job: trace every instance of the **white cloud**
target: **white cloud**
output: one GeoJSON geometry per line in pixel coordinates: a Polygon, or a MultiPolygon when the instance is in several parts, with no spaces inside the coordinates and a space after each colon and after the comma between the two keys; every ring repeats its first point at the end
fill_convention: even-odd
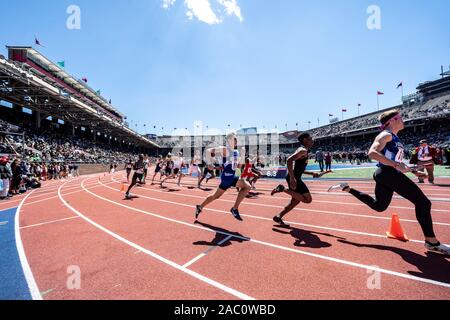
{"type": "Polygon", "coordinates": [[[241,10],[238,4],[237,5],[237,0],[216,0],[226,9],[226,13],[229,15],[235,15],[242,23],[243,19],[243,18],[241,14],[241,10]]]}
{"type": "MultiPolygon", "coordinates": [[[[184,4],[187,10],[186,15],[190,21],[196,18],[200,21],[209,24],[219,24],[223,22],[223,16],[226,15],[230,16],[235,15],[242,23],[243,19],[241,12],[241,10],[236,0],[184,0],[184,4]],[[212,2],[217,6],[214,9],[211,3],[212,2]]],[[[167,10],[175,4],[176,0],[162,0],[162,7],[167,10]]]]}
{"type": "Polygon", "coordinates": [[[223,22],[217,16],[214,12],[209,1],[210,0],[185,0],[185,4],[188,10],[187,15],[191,20],[195,16],[199,20],[205,23],[210,24],[217,24],[223,22]]]}
{"type": "Polygon", "coordinates": [[[168,9],[172,6],[173,6],[176,0],[162,0],[162,6],[164,9],[168,9]]]}

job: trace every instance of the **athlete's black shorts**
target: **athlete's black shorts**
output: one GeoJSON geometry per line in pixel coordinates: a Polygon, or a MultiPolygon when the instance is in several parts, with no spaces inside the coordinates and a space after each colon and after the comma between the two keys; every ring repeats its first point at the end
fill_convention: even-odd
{"type": "Polygon", "coordinates": [[[180,169],[178,168],[174,168],[173,170],[173,174],[176,175],[180,172],[180,169]]]}
{"type": "Polygon", "coordinates": [[[172,169],[170,168],[166,168],[165,171],[165,175],[171,175],[172,171],[172,169]]]}
{"type": "Polygon", "coordinates": [[[161,171],[161,167],[159,166],[158,165],[155,169],[155,173],[159,173],[161,171]]]}
{"type": "Polygon", "coordinates": [[[131,168],[127,168],[126,170],[127,174],[130,174],[132,170],[131,168]]]}
{"type": "Polygon", "coordinates": [[[132,178],[132,184],[136,184],[138,180],[141,181],[143,180],[144,176],[145,175],[135,172],[132,178]]]}
{"type": "Polygon", "coordinates": [[[311,192],[309,190],[305,183],[301,180],[301,176],[300,178],[297,178],[297,185],[295,189],[292,189],[290,185],[290,175],[288,174],[286,178],[287,184],[288,182],[289,189],[303,195],[303,194],[307,194],[311,192]]]}
{"type": "Polygon", "coordinates": [[[204,177],[205,176],[209,174],[213,175],[214,174],[214,170],[210,170],[208,167],[205,167],[203,173],[204,177]]]}

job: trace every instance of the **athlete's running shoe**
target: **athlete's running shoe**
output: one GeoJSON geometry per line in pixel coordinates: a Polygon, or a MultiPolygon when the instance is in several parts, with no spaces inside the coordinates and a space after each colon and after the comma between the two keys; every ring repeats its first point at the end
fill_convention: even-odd
{"type": "Polygon", "coordinates": [[[132,199],[132,195],[130,194],[126,194],[125,197],[127,199],[132,199]]]}
{"type": "Polygon", "coordinates": [[[446,245],[440,243],[434,244],[428,243],[430,242],[425,242],[425,246],[428,251],[434,252],[450,256],[450,247],[446,245]]]}
{"type": "Polygon", "coordinates": [[[198,218],[202,211],[202,207],[199,205],[197,205],[196,207],[196,211],[195,216],[197,221],[198,219],[198,218]]]}
{"type": "Polygon", "coordinates": [[[281,217],[277,216],[276,215],[273,219],[273,221],[277,223],[282,226],[289,226],[289,225],[285,223],[281,217]]]}
{"type": "Polygon", "coordinates": [[[277,193],[281,193],[285,191],[285,187],[282,185],[277,186],[275,189],[272,190],[271,195],[272,196],[276,194],[277,193]]]}
{"type": "Polygon", "coordinates": [[[233,208],[232,210],[231,208],[231,212],[234,218],[240,221],[244,221],[243,220],[240,215],[239,211],[237,209],[233,208]]]}
{"type": "Polygon", "coordinates": [[[333,190],[338,190],[345,191],[345,189],[349,188],[349,184],[347,183],[342,183],[340,184],[339,184],[332,186],[328,189],[328,192],[335,191],[333,190]]]}

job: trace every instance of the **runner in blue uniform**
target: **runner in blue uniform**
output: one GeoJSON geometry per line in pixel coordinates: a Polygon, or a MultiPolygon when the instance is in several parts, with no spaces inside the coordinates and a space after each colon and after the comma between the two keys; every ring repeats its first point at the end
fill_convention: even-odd
{"type": "Polygon", "coordinates": [[[408,172],[411,172],[418,176],[424,174],[413,170],[403,163],[404,148],[400,140],[397,135],[399,131],[404,130],[404,124],[399,111],[395,110],[384,112],[380,117],[383,131],[377,136],[369,152],[369,156],[374,160],[379,161],[378,168],[373,175],[376,182],[375,191],[375,198],[350,187],[348,183],[342,183],[331,187],[328,191],[335,190],[341,190],[351,194],[377,212],[383,212],[387,210],[392,200],[394,192],[413,203],[416,210],[416,217],[421,227],[425,237],[425,246],[428,251],[438,252],[446,255],[450,255],[450,247],[440,243],[434,234],[431,212],[432,203],[415,183],[404,174],[408,172]]]}
{"type": "Polygon", "coordinates": [[[203,209],[209,204],[218,199],[229,189],[233,187],[238,187],[240,190],[235,203],[231,211],[233,217],[240,221],[242,221],[239,211],[239,206],[251,189],[251,185],[247,181],[236,176],[236,170],[243,162],[237,149],[237,139],[235,133],[231,133],[226,136],[227,146],[225,147],[221,147],[208,149],[207,153],[213,157],[216,155],[222,156],[223,162],[223,172],[221,176],[221,182],[215,193],[206,198],[204,202],[200,205],[197,204],[195,216],[197,220],[203,209]]]}

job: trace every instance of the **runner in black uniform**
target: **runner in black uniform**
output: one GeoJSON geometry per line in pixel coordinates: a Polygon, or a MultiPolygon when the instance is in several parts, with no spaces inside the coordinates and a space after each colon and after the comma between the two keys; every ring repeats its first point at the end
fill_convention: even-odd
{"type": "Polygon", "coordinates": [[[403,159],[404,149],[397,135],[399,131],[404,130],[404,123],[398,110],[392,110],[381,114],[380,121],[384,131],[377,136],[369,152],[369,156],[374,160],[379,161],[378,169],[374,172],[374,180],[376,181],[375,192],[375,198],[350,187],[348,183],[344,183],[330,187],[329,191],[339,189],[349,193],[368,206],[375,211],[382,212],[386,211],[391,203],[394,192],[413,203],[416,210],[416,217],[421,227],[425,237],[425,246],[427,250],[450,255],[450,247],[440,243],[435,236],[431,214],[431,208],[432,204],[419,187],[403,173],[411,172],[420,177],[423,173],[413,170],[403,163],[403,159]]]}
{"type": "Polygon", "coordinates": [[[157,174],[161,172],[160,178],[160,181],[162,177],[162,173],[161,171],[163,166],[164,162],[162,158],[162,156],[161,155],[157,161],[153,177],[152,176],[152,181],[151,185],[154,185],[154,180],[157,174]]]}
{"type": "Polygon", "coordinates": [[[125,195],[127,199],[131,199],[130,193],[131,189],[136,185],[138,180],[142,181],[142,180],[144,176],[144,158],[145,158],[143,154],[139,154],[139,160],[135,163],[133,168],[135,172],[132,178],[132,181],[125,195]]]}
{"type": "Polygon", "coordinates": [[[201,188],[201,184],[204,179],[206,178],[206,183],[208,183],[210,179],[212,179],[216,177],[215,174],[215,170],[221,166],[215,162],[213,165],[207,165],[206,163],[202,175],[198,183],[198,188],[201,188]],[[209,173],[209,178],[208,176],[209,173]]]}
{"type": "Polygon", "coordinates": [[[171,153],[169,153],[166,159],[165,164],[164,174],[165,176],[169,176],[171,175],[173,170],[174,164],[172,160],[172,157],[171,153]]]}
{"type": "Polygon", "coordinates": [[[148,169],[150,165],[150,161],[147,155],[146,157],[145,155],[144,160],[144,175],[142,181],[141,179],[141,184],[146,184],[146,180],[148,173],[148,169]]]}
{"type": "Polygon", "coordinates": [[[295,208],[299,204],[302,202],[308,204],[312,202],[312,197],[308,188],[302,180],[302,174],[312,175],[315,178],[319,178],[326,173],[318,173],[306,171],[309,156],[308,155],[309,150],[315,144],[312,138],[308,133],[304,133],[297,137],[302,146],[292,155],[287,159],[288,173],[286,180],[290,189],[286,189],[283,185],[280,185],[272,191],[271,195],[284,192],[292,197],[292,198],[288,206],[277,216],[272,219],[281,225],[286,225],[283,220],[283,217],[295,208]]]}
{"type": "Polygon", "coordinates": [[[129,182],[129,178],[133,167],[133,165],[131,158],[125,166],[127,177],[127,182],[129,182]]]}

